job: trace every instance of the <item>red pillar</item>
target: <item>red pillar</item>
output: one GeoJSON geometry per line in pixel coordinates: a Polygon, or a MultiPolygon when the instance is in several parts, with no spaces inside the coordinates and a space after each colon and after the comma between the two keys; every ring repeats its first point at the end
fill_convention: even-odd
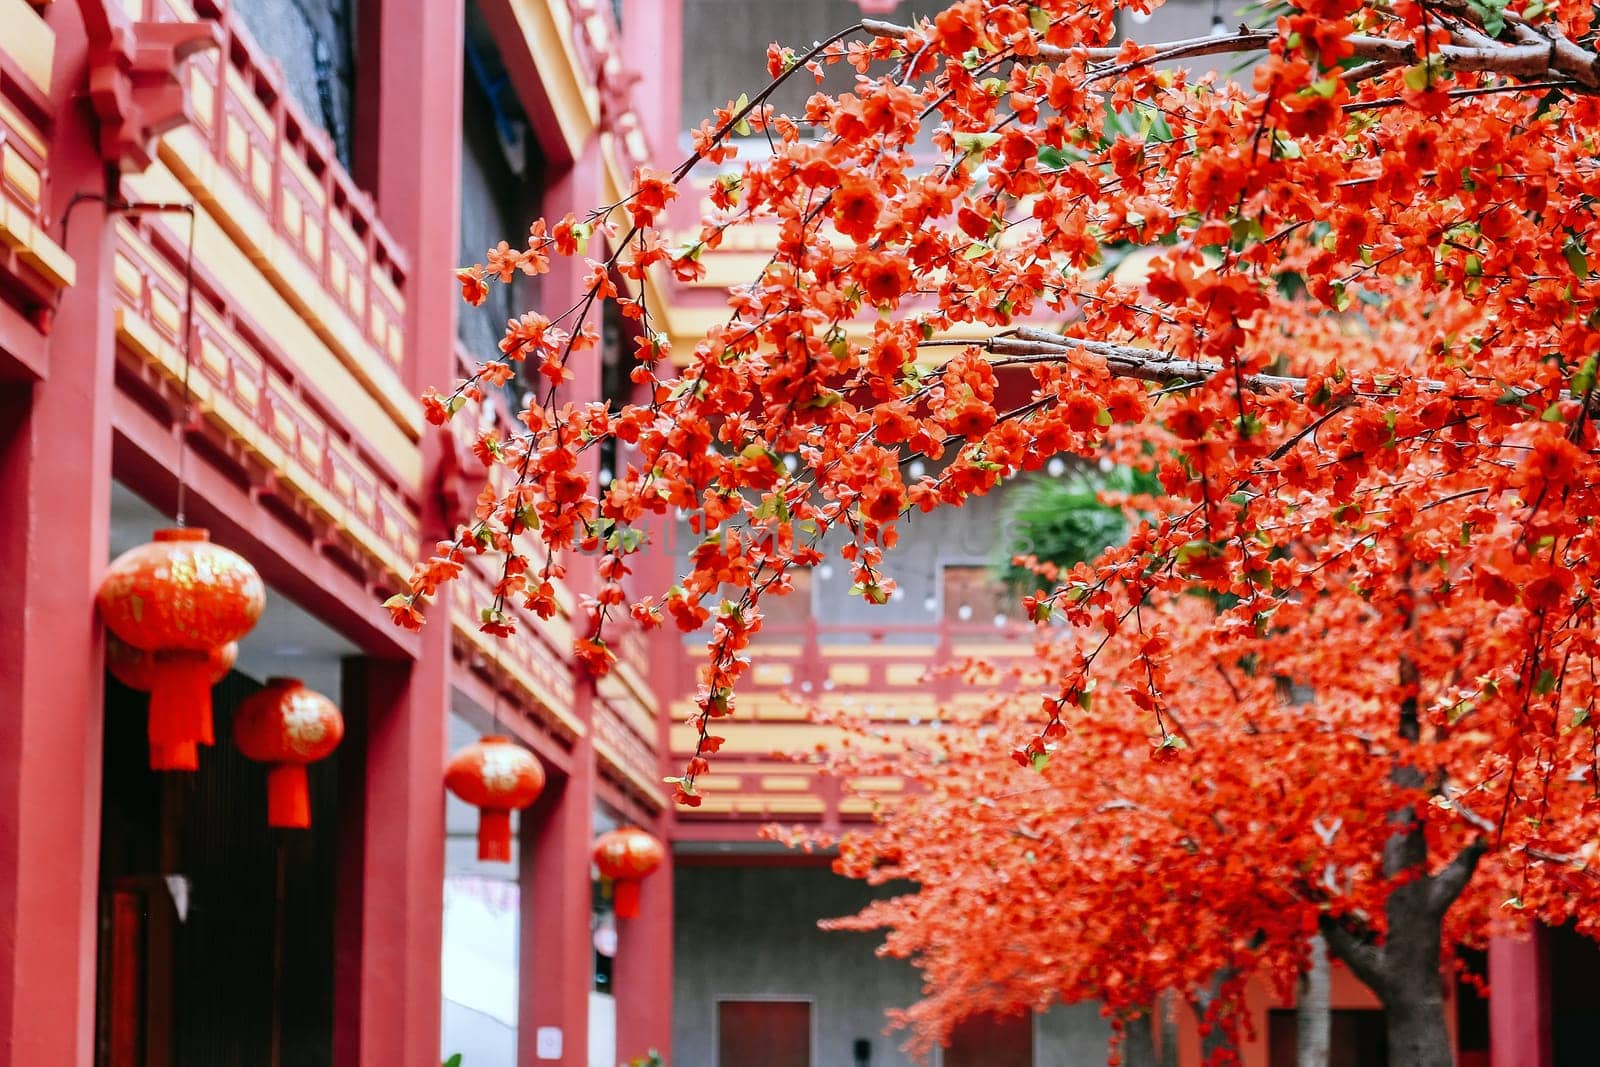
{"type": "Polygon", "coordinates": [[[624,0],[622,23],[623,62],[626,70],[642,75],[631,100],[658,165],[675,165],[679,157],[678,134],[683,125],[680,115],[683,37],[681,0],[624,0]]]}
{"type": "Polygon", "coordinates": [[[673,934],[674,906],[674,866],[670,848],[663,866],[641,883],[640,913],[637,919],[616,921],[619,929],[618,948],[613,970],[613,983],[617,1006],[617,1053],[624,1063],[654,1048],[666,1062],[671,1062],[673,934]]]}
{"type": "MultiPolygon", "coordinates": [[[[596,773],[590,728],[595,687],[581,672],[575,679],[573,712],[586,731],[573,745],[570,775],[556,788],[550,789],[522,816],[522,912],[519,988],[518,1061],[521,1067],[588,1067],[588,1000],[593,987],[592,886],[590,875],[596,773]],[[559,1031],[560,1054],[551,1053],[553,1035],[559,1031]],[[540,1030],[545,1030],[546,1051],[541,1055],[540,1030]]],[[[580,216],[597,206],[602,174],[597,140],[591,139],[569,170],[550,185],[545,198],[545,215],[553,220],[570,211],[580,216]]],[[[540,293],[543,304],[555,314],[579,303],[587,268],[581,258],[555,258],[540,293]]],[[[575,360],[573,381],[567,386],[568,398],[579,401],[600,396],[600,371],[598,359],[575,360]]],[[[579,595],[593,589],[594,567],[591,557],[568,555],[567,584],[579,595]]],[[[580,461],[594,487],[597,459],[592,451],[580,461]]],[[[598,327],[600,309],[597,304],[586,321],[598,327]]]]}
{"type": "MultiPolygon", "coordinates": [[[[517,1060],[521,1067],[587,1067],[588,997],[593,988],[594,954],[591,930],[592,888],[588,856],[593,838],[594,773],[592,746],[587,736],[577,742],[572,755],[573,773],[521,814],[521,938],[517,1060]]],[[[589,694],[580,692],[578,709],[588,715],[589,694]]]]}
{"type": "MultiPolygon", "coordinates": [[[[451,656],[449,614],[440,610],[423,630],[417,661],[407,664],[355,661],[346,670],[347,700],[362,719],[363,779],[348,791],[347,839],[359,845],[359,868],[344,878],[339,1002],[336,1006],[336,1062],[342,1067],[436,1067],[440,1060],[442,905],[445,830],[442,776],[446,755],[451,656]]],[[[464,15],[463,0],[366,0],[361,9],[361,61],[358,65],[357,172],[362,183],[374,191],[379,217],[408,251],[405,380],[410,388],[448,385],[454,376],[456,293],[453,281],[459,201],[460,128],[464,15]]],[[[413,488],[420,502],[424,546],[446,534],[431,487],[441,450],[438,432],[431,429],[423,438],[424,483],[413,488]]]]}
{"type": "MultiPolygon", "coordinates": [[[[92,597],[108,560],[113,359],[108,229],[100,205],[86,202],[75,211],[67,251],[75,260],[78,283],[63,294],[42,381],[0,383],[0,573],[6,576],[5,608],[0,609],[0,853],[0,1063],[86,1067],[93,1058],[103,695],[103,640],[92,597]]],[[[85,108],[64,107],[57,112],[50,192],[57,219],[73,191],[104,193],[105,177],[85,108]]],[[[75,19],[57,20],[56,84],[70,87],[81,77],[84,45],[75,19]]]]}
{"type": "Polygon", "coordinates": [[[1552,1060],[1551,1029],[1549,935],[1543,927],[1536,926],[1527,939],[1498,938],[1491,941],[1488,950],[1490,1033],[1490,1067],[1550,1067],[1552,1060]]]}
{"type": "Polygon", "coordinates": [[[413,664],[358,658],[347,661],[342,678],[342,701],[350,714],[350,774],[342,779],[340,802],[341,848],[347,860],[340,871],[335,1007],[335,1063],[343,1067],[436,1067],[440,1059],[442,904],[445,830],[442,773],[445,752],[448,679],[430,641],[421,660],[413,664]]]}

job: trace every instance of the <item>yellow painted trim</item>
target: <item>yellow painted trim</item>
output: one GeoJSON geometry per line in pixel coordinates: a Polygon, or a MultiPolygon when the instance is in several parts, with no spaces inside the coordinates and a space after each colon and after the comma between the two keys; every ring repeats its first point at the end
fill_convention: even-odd
{"type": "MultiPolygon", "coordinates": [[[[268,219],[231,173],[218,166],[192,128],[182,127],[166,135],[159,146],[162,165],[133,181],[154,181],[158,170],[202,203],[277,292],[319,336],[334,357],[350,371],[412,441],[420,440],[423,424],[421,404],[404,385],[388,354],[380,352],[367,340],[345,306],[330,293],[278,235],[268,219]]],[[[395,310],[403,313],[403,300],[395,310]]],[[[177,195],[170,187],[166,195],[177,195]]]]}
{"type": "Polygon", "coordinates": [[[645,776],[628,764],[605,742],[597,737],[593,745],[596,755],[618,774],[634,785],[639,792],[639,799],[653,811],[661,810],[663,803],[660,795],[661,783],[645,776]]]}
{"type": "Polygon", "coordinates": [[[50,91],[54,56],[55,33],[39,14],[24,0],[0,0],[0,51],[6,52],[41,93],[48,95],[50,91]]]}
{"type": "Polygon", "coordinates": [[[75,261],[40,229],[18,204],[0,196],[0,242],[13,249],[22,261],[42,275],[54,286],[62,288],[74,285],[76,276],[75,261]]]}
{"type": "Polygon", "coordinates": [[[853,789],[875,792],[896,792],[904,790],[904,779],[898,776],[865,776],[847,779],[847,785],[853,789]]]}
{"type": "MultiPolygon", "coordinates": [[[[293,362],[298,372],[314,385],[329,404],[334,405],[369,446],[390,463],[405,487],[420,492],[422,476],[421,454],[412,435],[392,415],[367,386],[284,297],[207,209],[196,214],[195,259],[217,279],[227,281],[229,297],[293,362]]],[[[124,177],[137,196],[152,200],[183,199],[184,186],[159,162],[142,175],[124,177]]],[[[387,358],[367,348],[364,361],[376,370],[388,371],[387,358]]],[[[129,240],[138,242],[137,236],[125,231],[129,240]]]]}
{"type": "Polygon", "coordinates": [[[452,626],[456,633],[487,659],[499,658],[499,668],[509,679],[537,702],[539,706],[573,736],[580,737],[587,733],[585,725],[561,705],[561,698],[547,689],[529,672],[513,659],[497,656],[498,640],[483,633],[466,613],[454,610],[451,614],[452,626]]]}
{"type": "Polygon", "coordinates": [[[42,191],[42,178],[40,172],[11,145],[7,144],[0,147],[0,173],[16,187],[17,187],[32,205],[38,205],[42,191]]]}
{"type": "Polygon", "coordinates": [[[0,122],[2,122],[39,156],[43,157],[47,156],[47,146],[45,141],[31,122],[26,120],[3,99],[0,99],[0,122]]]}
{"type": "Polygon", "coordinates": [[[587,77],[572,44],[573,24],[565,5],[551,0],[512,0],[510,7],[542,83],[545,87],[563,137],[573,158],[580,156],[599,121],[599,94],[587,77]]]}
{"type": "MultiPolygon", "coordinates": [[[[409,571],[409,564],[365,522],[284,449],[282,445],[266,436],[252,414],[245,413],[231,398],[212,389],[206,378],[190,375],[190,386],[204,415],[217,425],[222,431],[258,456],[314,507],[321,511],[363,551],[375,560],[392,576],[402,580],[409,571]]],[[[121,305],[113,310],[117,338],[127,349],[160,371],[175,384],[183,379],[182,358],[176,347],[165,340],[148,322],[121,305]]],[[[274,402],[292,402],[292,398],[280,396],[274,402]]]]}

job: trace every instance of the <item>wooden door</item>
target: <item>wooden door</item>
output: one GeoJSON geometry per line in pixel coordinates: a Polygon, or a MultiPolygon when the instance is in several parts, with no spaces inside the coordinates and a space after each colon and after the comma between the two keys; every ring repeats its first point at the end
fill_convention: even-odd
{"type": "Polygon", "coordinates": [[[811,1067],[811,1003],[803,1000],[726,1000],[718,1002],[718,1067],[811,1067]]]}
{"type": "Polygon", "coordinates": [[[942,1067],[1033,1067],[1033,1036],[1031,1015],[1014,1015],[1000,1016],[987,1014],[971,1017],[954,1028],[942,1058],[942,1067]]]}

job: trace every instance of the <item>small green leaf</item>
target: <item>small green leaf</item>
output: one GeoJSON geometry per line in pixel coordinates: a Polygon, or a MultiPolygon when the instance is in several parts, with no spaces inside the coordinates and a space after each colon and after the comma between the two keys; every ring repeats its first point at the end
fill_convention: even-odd
{"type": "Polygon", "coordinates": [[[1420,64],[1406,69],[1403,75],[1403,80],[1406,87],[1414,91],[1420,92],[1427,88],[1430,78],[1429,71],[1426,65],[1420,64]]]}
{"type": "Polygon", "coordinates": [[[1048,13],[1042,8],[1038,6],[1030,6],[1028,14],[1031,27],[1037,33],[1042,34],[1047,33],[1050,27],[1050,19],[1048,13]]]}
{"type": "Polygon", "coordinates": [[[1550,423],[1565,422],[1559,403],[1549,406],[1541,416],[1540,421],[1550,423]]]}
{"type": "MultiPolygon", "coordinates": [[[[737,135],[743,137],[751,136],[752,130],[747,119],[742,118],[734,125],[733,132],[737,135]]],[[[736,114],[744,110],[750,104],[747,94],[741,93],[734,106],[734,110],[736,114]]]]}
{"type": "Polygon", "coordinates": [[[1570,395],[1576,399],[1583,399],[1596,385],[1597,375],[1600,371],[1600,364],[1595,356],[1589,356],[1581,365],[1579,369],[1570,382],[1570,395]]]}
{"type": "Polygon", "coordinates": [[[1545,668],[1541,672],[1534,686],[1534,694],[1539,695],[1547,695],[1555,689],[1557,682],[1557,677],[1551,669],[1545,668]]]}
{"type": "Polygon", "coordinates": [[[1581,280],[1586,280],[1589,276],[1589,270],[1584,249],[1575,238],[1567,242],[1563,251],[1567,261],[1574,274],[1581,280]]]}
{"type": "Polygon", "coordinates": [[[455,1053],[444,1061],[442,1067],[461,1067],[462,1063],[462,1053],[455,1053]]]}
{"type": "Polygon", "coordinates": [[[1061,150],[1048,145],[1039,148],[1037,159],[1041,167],[1053,171],[1064,170],[1068,162],[1067,158],[1061,150]]]}
{"type": "Polygon", "coordinates": [[[1030,757],[1033,770],[1042,773],[1048,765],[1049,761],[1049,754],[1045,752],[1036,752],[1030,757]]]}
{"type": "Polygon", "coordinates": [[[963,158],[969,158],[973,156],[980,156],[991,146],[998,142],[1000,134],[992,132],[955,134],[953,140],[956,147],[962,152],[963,158]]]}

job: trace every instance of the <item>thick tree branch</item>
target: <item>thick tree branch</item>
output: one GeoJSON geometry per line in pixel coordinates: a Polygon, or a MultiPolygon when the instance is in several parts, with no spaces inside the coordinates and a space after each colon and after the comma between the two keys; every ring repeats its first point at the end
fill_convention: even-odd
{"type": "Polygon", "coordinates": [[[1448,865],[1431,878],[1429,883],[1426,904],[1429,914],[1436,919],[1441,918],[1459,896],[1470,880],[1480,860],[1489,848],[1486,838],[1480,836],[1464,847],[1448,865]]]}
{"type": "Polygon", "coordinates": [[[1346,963],[1362,981],[1376,992],[1380,992],[1389,985],[1389,969],[1381,948],[1352,932],[1333,916],[1325,914],[1319,917],[1319,928],[1331,952],[1346,963]]]}
{"type": "MultiPolygon", "coordinates": [[[[1534,80],[1559,71],[1589,86],[1600,86],[1600,58],[1556,32],[1533,27],[1508,13],[1506,19],[1517,29],[1517,43],[1496,41],[1468,26],[1452,30],[1457,43],[1440,46],[1430,57],[1449,72],[1480,72],[1534,80]]],[[[1251,30],[1241,25],[1233,35],[1197,37],[1137,47],[1146,54],[1136,60],[1090,71],[1092,81],[1118,76],[1152,64],[1220,54],[1266,51],[1280,36],[1274,31],[1251,30]]],[[[1411,42],[1367,34],[1353,34],[1346,38],[1354,57],[1380,66],[1376,69],[1418,65],[1424,58],[1411,42]]],[[[1124,55],[1128,43],[1113,46],[1063,47],[1040,43],[1034,58],[1056,63],[1077,57],[1089,62],[1113,62],[1124,55]]],[[[862,28],[876,36],[901,39],[913,33],[912,28],[880,20],[863,19],[862,28]]]]}

